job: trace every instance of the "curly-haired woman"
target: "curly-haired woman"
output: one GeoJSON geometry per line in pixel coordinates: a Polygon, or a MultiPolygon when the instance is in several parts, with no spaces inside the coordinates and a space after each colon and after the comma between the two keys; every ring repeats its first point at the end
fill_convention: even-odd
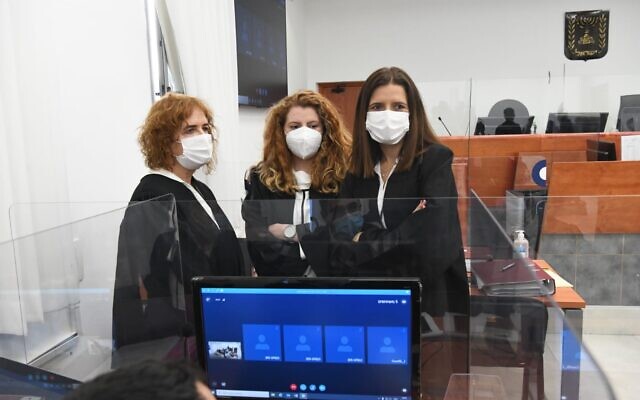
{"type": "Polygon", "coordinates": [[[245,220],[249,252],[257,273],[264,276],[309,276],[325,274],[327,268],[327,252],[328,235],[325,224],[331,212],[329,208],[339,192],[340,185],[347,172],[350,149],[350,136],[336,108],[324,96],[312,91],[300,91],[285,98],[271,108],[267,118],[264,132],[263,159],[250,173],[247,193],[242,212],[245,220]]]}

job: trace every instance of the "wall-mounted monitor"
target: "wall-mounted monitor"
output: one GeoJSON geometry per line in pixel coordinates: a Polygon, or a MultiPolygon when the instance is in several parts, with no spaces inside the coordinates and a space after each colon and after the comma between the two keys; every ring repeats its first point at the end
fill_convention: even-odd
{"type": "Polygon", "coordinates": [[[287,95],[286,9],[284,0],[235,0],[236,35],[238,78],[238,104],[260,107],[269,107],[287,95]]]}
{"type": "Polygon", "coordinates": [[[603,132],[605,128],[608,116],[608,112],[595,112],[591,113],[549,113],[549,115],[546,129],[546,133],[578,133],[603,132]]]}

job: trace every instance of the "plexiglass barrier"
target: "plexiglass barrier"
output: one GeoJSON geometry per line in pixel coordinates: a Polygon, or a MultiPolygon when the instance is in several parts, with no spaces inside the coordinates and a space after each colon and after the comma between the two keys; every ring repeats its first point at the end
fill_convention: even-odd
{"type": "Polygon", "coordinates": [[[620,132],[639,131],[640,127],[635,125],[638,108],[637,99],[627,96],[640,93],[640,74],[605,75],[588,73],[578,64],[569,63],[560,66],[556,70],[540,71],[540,75],[503,79],[472,79],[471,105],[469,114],[472,120],[472,135],[533,134],[558,133],[620,132]]]}
{"type": "MultiPolygon", "coordinates": [[[[24,323],[1,322],[14,332],[0,334],[2,356],[83,381],[109,369],[147,358],[195,360],[195,347],[190,279],[199,275],[248,275],[252,269],[257,275],[296,276],[421,277],[422,284],[420,367],[423,398],[478,398],[491,391],[493,398],[603,399],[614,398],[610,386],[583,340],[585,305],[612,304],[598,294],[610,285],[599,281],[638,266],[627,263],[620,271],[590,265],[564,264],[563,259],[586,260],[590,257],[576,254],[581,248],[605,246],[601,235],[574,231],[569,238],[550,228],[546,219],[535,232],[525,225],[507,224],[508,198],[483,198],[472,191],[469,198],[385,199],[382,216],[378,211],[378,199],[316,199],[300,204],[293,200],[229,202],[221,201],[214,223],[206,213],[191,219],[184,213],[199,210],[200,204],[160,199],[140,203],[36,233],[0,245],[3,270],[14,270],[16,285],[13,289],[3,278],[3,307],[18,305],[13,314],[24,323]],[[529,240],[530,258],[514,242],[513,229],[517,225],[529,240]],[[566,258],[558,252],[570,242],[579,243],[566,258]]],[[[564,222],[583,216],[596,216],[611,198],[546,199],[545,216],[564,222]]],[[[636,237],[630,232],[621,238],[620,258],[636,237]]],[[[308,318],[316,318],[312,309],[308,318]]]]}

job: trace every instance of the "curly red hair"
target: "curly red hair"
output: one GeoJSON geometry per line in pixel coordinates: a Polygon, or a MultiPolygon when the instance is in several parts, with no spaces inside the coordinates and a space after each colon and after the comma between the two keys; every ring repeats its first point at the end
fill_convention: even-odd
{"type": "MultiPolygon", "coordinates": [[[[214,128],[212,111],[203,101],[195,97],[177,93],[170,92],[153,104],[139,133],[138,140],[147,166],[151,169],[164,169],[171,170],[174,158],[170,148],[176,139],[176,134],[190,116],[194,109],[200,109],[214,128]]],[[[215,165],[215,151],[216,141],[214,136],[214,147],[213,158],[205,167],[206,174],[212,172],[215,165]]]]}
{"type": "Polygon", "coordinates": [[[296,191],[296,182],[293,172],[293,156],[286,144],[284,129],[287,116],[291,108],[296,106],[313,108],[317,113],[323,128],[321,145],[313,160],[311,175],[311,187],[322,193],[337,193],[340,185],[347,172],[351,147],[351,138],[337,110],[328,99],[316,92],[307,90],[297,92],[283,99],[271,108],[267,117],[264,132],[263,157],[257,168],[261,180],[270,190],[283,192],[291,194],[296,191]]]}

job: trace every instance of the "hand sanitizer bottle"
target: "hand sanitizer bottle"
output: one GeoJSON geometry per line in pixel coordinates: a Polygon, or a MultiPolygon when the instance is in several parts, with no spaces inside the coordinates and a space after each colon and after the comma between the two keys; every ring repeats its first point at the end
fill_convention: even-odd
{"type": "Polygon", "coordinates": [[[513,258],[520,258],[529,259],[529,243],[524,234],[524,230],[516,230],[515,233],[516,235],[514,241],[513,254],[513,258]]]}

